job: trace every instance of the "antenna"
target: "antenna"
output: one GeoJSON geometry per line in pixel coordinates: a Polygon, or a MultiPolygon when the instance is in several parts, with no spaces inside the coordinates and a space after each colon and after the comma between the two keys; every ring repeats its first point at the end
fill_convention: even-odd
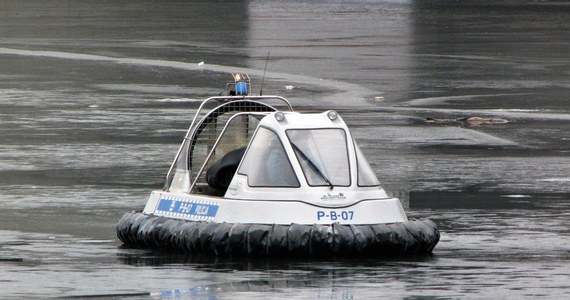
{"type": "Polygon", "coordinates": [[[262,78],[260,92],[260,96],[264,95],[263,94],[263,90],[264,80],[269,59],[270,53],[270,51],[269,50],[267,56],[264,70],[262,78]]]}

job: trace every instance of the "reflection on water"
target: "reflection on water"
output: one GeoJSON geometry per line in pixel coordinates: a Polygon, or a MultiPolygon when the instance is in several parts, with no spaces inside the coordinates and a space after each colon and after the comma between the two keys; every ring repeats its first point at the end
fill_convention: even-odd
{"type": "Polygon", "coordinates": [[[296,260],[200,257],[179,253],[167,253],[142,249],[119,249],[113,240],[80,239],[65,235],[49,235],[2,231],[1,251],[3,271],[2,278],[10,282],[10,292],[3,292],[8,297],[23,295],[31,297],[46,295],[85,296],[122,295],[155,298],[177,294],[192,300],[205,296],[237,299],[266,298],[287,299],[291,297],[333,299],[341,297],[364,298],[439,295],[443,297],[503,297],[512,292],[529,297],[548,295],[552,297],[562,296],[567,286],[568,237],[565,222],[569,214],[559,214],[558,210],[534,210],[530,216],[528,210],[446,210],[415,211],[415,215],[437,215],[436,221],[442,226],[443,234],[440,244],[433,255],[376,259],[352,259],[296,260]],[[56,280],[45,281],[45,276],[53,276],[56,280]],[[41,281],[42,289],[34,288],[41,281]]]}
{"type": "Polygon", "coordinates": [[[329,299],[442,297],[447,298],[564,297],[568,287],[569,236],[567,227],[570,187],[569,115],[566,100],[569,90],[568,4],[546,1],[513,6],[508,2],[463,5],[462,1],[433,6],[421,1],[308,2],[304,1],[164,1],[153,3],[134,1],[65,1],[54,3],[9,0],[0,2],[0,209],[0,298],[32,298],[84,296],[150,298],[181,296],[189,299],[314,298],[329,299]],[[277,260],[203,257],[120,248],[113,225],[125,211],[142,208],[150,190],[163,187],[165,175],[197,104],[197,100],[221,91],[231,71],[249,72],[258,91],[268,51],[272,51],[263,91],[287,96],[298,108],[337,109],[350,126],[386,189],[402,198],[412,218],[430,217],[439,224],[443,236],[432,256],[375,259],[277,260]],[[469,116],[496,117],[509,121],[503,124],[429,123],[426,118],[453,120],[469,116]]]}

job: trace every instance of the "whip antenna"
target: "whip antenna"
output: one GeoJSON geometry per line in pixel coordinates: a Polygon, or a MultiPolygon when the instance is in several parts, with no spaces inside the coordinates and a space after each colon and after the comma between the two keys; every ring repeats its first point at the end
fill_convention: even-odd
{"type": "Polygon", "coordinates": [[[268,63],[270,54],[270,51],[268,51],[268,52],[265,65],[263,74],[261,84],[260,92],[260,96],[264,95],[263,94],[263,90],[264,80],[268,63]]]}

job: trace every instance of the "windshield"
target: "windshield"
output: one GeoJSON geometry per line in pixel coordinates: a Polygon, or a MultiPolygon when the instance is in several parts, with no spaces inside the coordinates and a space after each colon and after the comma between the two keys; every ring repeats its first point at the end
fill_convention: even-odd
{"type": "Polygon", "coordinates": [[[303,129],[301,130],[287,130],[287,135],[298,159],[308,184],[312,186],[350,186],[350,171],[348,157],[346,134],[343,129],[303,129]]]}

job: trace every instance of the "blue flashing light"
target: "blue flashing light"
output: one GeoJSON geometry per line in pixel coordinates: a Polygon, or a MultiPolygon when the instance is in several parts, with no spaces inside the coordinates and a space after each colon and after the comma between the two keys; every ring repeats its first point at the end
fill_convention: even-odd
{"type": "Polygon", "coordinates": [[[235,87],[236,95],[247,95],[248,93],[247,83],[244,81],[240,81],[235,83],[235,87]]]}

